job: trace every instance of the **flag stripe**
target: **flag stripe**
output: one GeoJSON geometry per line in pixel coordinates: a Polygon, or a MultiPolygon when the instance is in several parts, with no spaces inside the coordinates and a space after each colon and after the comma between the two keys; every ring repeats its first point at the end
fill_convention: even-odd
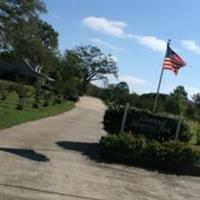
{"type": "Polygon", "coordinates": [[[168,44],[166,54],[163,64],[163,69],[170,70],[174,72],[176,74],[178,74],[178,70],[187,64],[185,62],[178,54],[176,54],[169,46],[168,44]]]}

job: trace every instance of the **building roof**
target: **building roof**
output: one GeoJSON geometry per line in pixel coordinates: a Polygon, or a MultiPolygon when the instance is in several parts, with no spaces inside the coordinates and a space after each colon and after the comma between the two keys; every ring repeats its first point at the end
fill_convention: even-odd
{"type": "Polygon", "coordinates": [[[29,65],[25,63],[20,63],[22,64],[16,63],[0,62],[0,79],[8,80],[13,81],[17,81],[17,78],[22,78],[26,80],[30,83],[32,83],[39,79],[40,80],[46,80],[50,82],[54,82],[55,81],[51,78],[45,75],[34,70],[34,68],[29,65]]]}

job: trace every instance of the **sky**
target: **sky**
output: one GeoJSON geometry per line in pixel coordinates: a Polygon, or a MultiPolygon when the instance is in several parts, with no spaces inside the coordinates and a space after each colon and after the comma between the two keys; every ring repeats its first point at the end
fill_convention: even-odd
{"type": "MultiPolygon", "coordinates": [[[[122,81],[127,81],[131,91],[139,94],[151,92],[156,92],[156,91],[165,53],[167,40],[171,38],[171,47],[185,60],[188,65],[180,70],[176,77],[172,71],[165,70],[163,78],[160,92],[165,93],[170,93],[177,85],[183,85],[188,93],[190,98],[194,94],[200,92],[200,21],[200,14],[199,10],[200,6],[200,0],[45,0],[48,11],[46,14],[42,14],[42,18],[52,25],[59,34],[59,48],[61,52],[79,45],[86,45],[90,44],[98,47],[106,54],[110,54],[116,59],[119,70],[119,76],[117,80],[109,76],[110,83],[116,83],[122,81]]],[[[103,85],[103,82],[96,82],[97,85],[103,85]]]]}

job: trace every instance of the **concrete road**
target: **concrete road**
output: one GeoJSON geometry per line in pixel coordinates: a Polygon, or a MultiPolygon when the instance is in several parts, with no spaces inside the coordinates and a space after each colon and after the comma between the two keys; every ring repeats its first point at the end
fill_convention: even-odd
{"type": "Polygon", "coordinates": [[[97,143],[101,137],[105,133],[102,129],[102,120],[105,108],[101,101],[93,98],[83,97],[75,109],[69,112],[56,116],[24,124],[7,129],[0,132],[0,200],[77,200],[81,199],[90,200],[186,200],[200,200],[200,177],[194,177],[159,174],[158,172],[152,172],[137,168],[114,164],[107,164],[99,160],[97,143]]]}

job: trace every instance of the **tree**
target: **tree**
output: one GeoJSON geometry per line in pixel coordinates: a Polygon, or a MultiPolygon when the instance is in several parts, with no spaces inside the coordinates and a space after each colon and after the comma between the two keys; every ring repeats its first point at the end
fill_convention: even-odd
{"type": "Polygon", "coordinates": [[[121,82],[119,82],[115,87],[113,93],[114,91],[115,97],[115,103],[120,105],[124,105],[128,102],[129,98],[129,87],[127,83],[123,81],[121,82]]]}
{"type": "Polygon", "coordinates": [[[43,66],[45,71],[49,72],[52,70],[57,52],[56,52],[58,45],[58,33],[54,30],[52,26],[43,20],[39,19],[39,13],[46,12],[46,7],[42,0],[14,0],[6,1],[4,0],[0,2],[0,47],[1,59],[9,61],[20,62],[24,62],[24,59],[28,59],[30,63],[43,66]]]}
{"type": "Polygon", "coordinates": [[[49,51],[53,51],[57,49],[58,45],[58,34],[51,25],[44,21],[39,19],[37,22],[38,29],[38,33],[43,45],[45,48],[51,50],[49,51]]]}
{"type": "Polygon", "coordinates": [[[200,107],[200,93],[195,94],[193,95],[192,99],[197,107],[200,107]]]}
{"type": "Polygon", "coordinates": [[[173,91],[171,94],[171,96],[178,96],[176,97],[180,98],[184,100],[187,100],[188,98],[187,99],[188,93],[184,90],[186,89],[182,86],[177,86],[173,91]]]}
{"type": "Polygon", "coordinates": [[[124,94],[128,95],[129,93],[129,87],[127,83],[123,81],[121,82],[120,82],[116,85],[116,89],[122,94],[124,94]]]}
{"type": "Polygon", "coordinates": [[[24,80],[22,80],[18,79],[17,83],[10,84],[12,85],[10,86],[12,91],[15,91],[18,97],[18,103],[16,109],[21,110],[25,109],[24,108],[25,99],[28,97],[30,97],[32,95],[32,91],[31,87],[27,86],[24,84],[24,80]]]}
{"type": "Polygon", "coordinates": [[[167,102],[166,107],[166,111],[172,113],[176,114],[185,113],[187,110],[188,99],[187,96],[188,95],[183,86],[177,86],[170,95],[167,102]]]}
{"type": "Polygon", "coordinates": [[[166,112],[178,115],[182,112],[182,108],[181,105],[182,105],[179,98],[176,96],[169,96],[166,102],[166,112]]]}
{"type": "Polygon", "coordinates": [[[8,0],[10,1],[5,0],[1,0],[0,3],[0,47],[1,51],[5,51],[6,50],[8,51],[13,47],[9,44],[12,39],[13,34],[12,34],[15,30],[15,25],[19,23],[26,22],[31,24],[32,25],[35,19],[37,19],[39,13],[44,12],[46,12],[46,8],[44,3],[40,0],[28,0],[30,1],[24,0],[8,0]]]}
{"type": "Polygon", "coordinates": [[[89,45],[87,46],[81,46],[77,47],[71,51],[74,54],[78,57],[79,61],[82,78],[81,90],[81,94],[84,94],[86,90],[86,86],[87,86],[89,82],[96,80],[107,80],[106,76],[104,75],[109,75],[109,74],[113,75],[117,78],[117,72],[118,72],[117,68],[116,63],[112,57],[111,55],[107,55],[103,54],[99,48],[89,45]]]}
{"type": "Polygon", "coordinates": [[[128,84],[126,82],[122,81],[117,84],[109,84],[106,89],[105,88],[103,92],[104,94],[104,100],[111,104],[122,105],[126,104],[130,99],[129,88],[128,84]]]}
{"type": "Polygon", "coordinates": [[[64,97],[71,100],[77,100],[79,95],[80,82],[81,78],[81,74],[79,58],[75,54],[68,50],[66,52],[65,50],[65,55],[61,58],[60,62],[57,66],[55,73],[53,74],[53,78],[56,80],[55,93],[57,97],[57,102],[60,102],[64,97]]]}

